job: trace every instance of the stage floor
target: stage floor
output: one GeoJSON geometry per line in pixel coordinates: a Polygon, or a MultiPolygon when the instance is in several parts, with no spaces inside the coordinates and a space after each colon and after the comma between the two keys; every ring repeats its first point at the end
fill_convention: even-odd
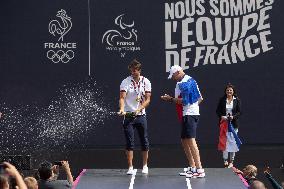
{"type": "Polygon", "coordinates": [[[145,175],[141,173],[141,169],[138,169],[136,175],[126,175],[126,169],[88,169],[81,173],[76,189],[244,189],[246,188],[242,182],[237,175],[233,173],[231,169],[221,168],[205,168],[206,178],[193,178],[189,179],[183,176],[179,176],[178,174],[183,168],[149,168],[149,174],[145,175]]]}

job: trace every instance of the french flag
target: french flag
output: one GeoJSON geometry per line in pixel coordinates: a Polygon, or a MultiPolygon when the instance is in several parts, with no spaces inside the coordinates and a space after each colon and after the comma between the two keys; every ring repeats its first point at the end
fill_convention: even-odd
{"type": "MultiPolygon", "coordinates": [[[[183,108],[182,104],[176,104],[176,110],[178,119],[180,123],[182,123],[183,109],[183,108]]],[[[181,95],[179,95],[178,98],[181,98],[181,95]]]]}
{"type": "Polygon", "coordinates": [[[182,82],[178,84],[181,93],[178,97],[178,98],[182,98],[182,104],[176,104],[176,109],[179,121],[182,122],[183,110],[183,106],[187,106],[185,105],[196,103],[201,97],[200,90],[199,92],[198,86],[196,82],[192,77],[185,82],[182,82]]]}
{"type": "Polygon", "coordinates": [[[239,151],[239,148],[242,143],[234,129],[232,125],[231,121],[221,120],[220,125],[220,130],[219,139],[218,150],[230,152],[235,152],[239,151]]]}

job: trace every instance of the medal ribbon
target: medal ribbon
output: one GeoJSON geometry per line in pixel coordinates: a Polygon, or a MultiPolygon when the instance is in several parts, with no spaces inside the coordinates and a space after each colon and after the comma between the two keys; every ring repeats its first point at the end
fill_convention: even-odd
{"type": "Polygon", "coordinates": [[[144,78],[143,76],[141,80],[140,77],[138,83],[135,82],[134,79],[131,80],[134,87],[135,93],[136,91],[137,96],[137,102],[141,102],[140,103],[142,102],[142,97],[141,92],[142,94],[141,88],[141,84],[144,80],[144,78]],[[138,101],[139,100],[140,98],[140,101],[138,101]]]}

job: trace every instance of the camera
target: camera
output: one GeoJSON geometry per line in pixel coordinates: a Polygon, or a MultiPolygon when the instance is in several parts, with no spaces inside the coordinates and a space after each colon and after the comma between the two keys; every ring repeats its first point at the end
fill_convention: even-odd
{"type": "Polygon", "coordinates": [[[54,161],[53,165],[54,164],[55,165],[62,166],[62,164],[63,166],[62,161],[54,161]]]}

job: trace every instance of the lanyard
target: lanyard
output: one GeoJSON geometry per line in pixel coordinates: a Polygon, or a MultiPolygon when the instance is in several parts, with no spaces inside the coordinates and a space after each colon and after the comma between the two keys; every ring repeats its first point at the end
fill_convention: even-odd
{"type": "Polygon", "coordinates": [[[132,81],[132,84],[134,88],[134,90],[137,95],[136,101],[138,102],[142,102],[142,97],[141,92],[142,94],[141,86],[144,81],[144,77],[141,78],[140,77],[138,82],[133,81],[135,80],[134,79],[130,80],[132,81]]]}

